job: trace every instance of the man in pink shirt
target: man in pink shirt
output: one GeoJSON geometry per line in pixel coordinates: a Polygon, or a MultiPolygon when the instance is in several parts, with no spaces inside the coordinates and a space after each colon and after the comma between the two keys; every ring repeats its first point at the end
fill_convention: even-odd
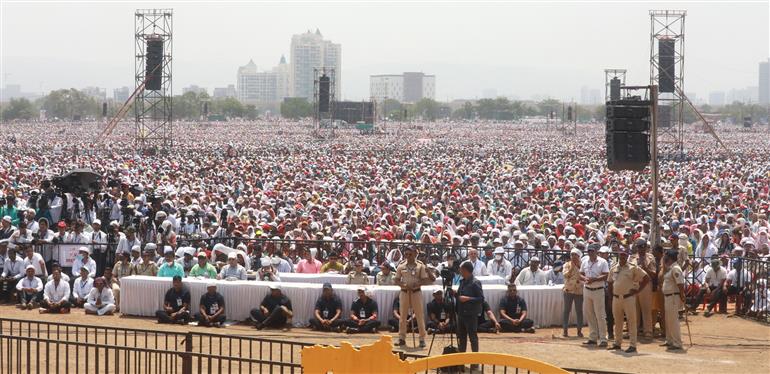
{"type": "Polygon", "coordinates": [[[320,261],[315,258],[316,248],[312,248],[307,251],[305,259],[299,261],[296,269],[297,273],[319,273],[322,265],[320,261]]]}

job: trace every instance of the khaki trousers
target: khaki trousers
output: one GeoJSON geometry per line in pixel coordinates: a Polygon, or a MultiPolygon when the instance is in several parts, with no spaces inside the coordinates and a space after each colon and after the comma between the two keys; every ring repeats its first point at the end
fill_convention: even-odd
{"type": "Polygon", "coordinates": [[[407,319],[410,308],[413,311],[419,331],[420,340],[424,340],[426,336],[426,331],[424,313],[424,308],[422,302],[422,292],[420,290],[412,292],[400,291],[399,296],[399,300],[400,304],[399,313],[401,317],[399,321],[399,338],[403,340],[406,338],[407,328],[407,319]]]}
{"type": "Polygon", "coordinates": [[[584,287],[583,300],[584,313],[588,322],[589,328],[589,340],[596,342],[605,342],[607,337],[607,330],[605,308],[605,297],[604,288],[600,288],[596,290],[590,290],[584,287]]]}
{"type": "Polygon", "coordinates": [[[637,304],[641,312],[640,318],[642,319],[643,325],[643,334],[647,337],[652,337],[654,322],[652,318],[653,293],[650,283],[637,293],[637,304]]]}
{"type": "Polygon", "coordinates": [[[682,348],[682,343],[679,319],[679,311],[682,307],[682,303],[678,293],[670,296],[665,296],[665,323],[666,341],[669,345],[682,348]]]}
{"type": "Polygon", "coordinates": [[[633,296],[625,298],[613,296],[613,302],[612,307],[614,322],[615,345],[621,346],[623,336],[622,332],[623,328],[624,314],[627,320],[628,330],[630,337],[630,345],[635,348],[637,344],[637,328],[636,297],[633,296]]]}

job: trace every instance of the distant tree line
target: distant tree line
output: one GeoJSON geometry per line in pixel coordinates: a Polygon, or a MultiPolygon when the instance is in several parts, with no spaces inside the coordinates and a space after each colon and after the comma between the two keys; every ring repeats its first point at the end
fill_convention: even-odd
{"type": "MultiPolygon", "coordinates": [[[[23,120],[29,120],[38,118],[40,110],[45,110],[47,119],[57,118],[71,120],[76,116],[83,118],[101,118],[103,102],[75,89],[62,89],[53,91],[47,95],[34,101],[23,98],[13,99],[2,105],[0,116],[0,121],[23,120]]],[[[182,95],[173,96],[173,119],[200,119],[204,110],[204,103],[208,104],[208,114],[213,115],[220,115],[227,118],[241,118],[254,119],[260,114],[255,105],[244,104],[234,98],[211,98],[205,93],[188,92],[182,95]]],[[[112,102],[108,107],[107,117],[111,117],[116,114],[123,102],[112,102]]],[[[128,117],[133,116],[133,111],[129,109],[128,117]]]]}
{"type": "MultiPolygon", "coordinates": [[[[539,116],[557,119],[566,118],[569,104],[553,99],[547,99],[536,102],[528,101],[510,100],[504,97],[497,97],[465,102],[453,111],[447,103],[441,103],[431,99],[423,99],[415,103],[403,103],[389,98],[377,104],[378,115],[393,120],[421,119],[430,121],[448,118],[470,120],[476,119],[506,121],[518,120],[525,117],[539,116]]],[[[15,99],[0,104],[0,121],[27,120],[38,118],[40,109],[45,110],[47,118],[72,119],[76,115],[82,118],[100,118],[102,114],[102,102],[76,89],[60,89],[34,101],[23,98],[15,99]]],[[[196,120],[201,118],[204,113],[204,103],[207,103],[209,115],[228,118],[256,119],[262,110],[251,104],[244,104],[234,98],[212,98],[206,93],[187,92],[173,97],[173,118],[178,119],[196,120]]],[[[768,117],[768,106],[735,102],[734,103],[716,107],[704,105],[698,107],[702,113],[719,114],[718,118],[742,124],[744,117],[751,117],[754,122],[768,117]]],[[[282,117],[291,119],[308,118],[313,116],[313,104],[305,98],[285,98],[280,105],[280,113],[282,117]]],[[[605,105],[579,105],[572,112],[577,115],[578,121],[603,121],[605,117],[605,105]]],[[[684,117],[685,123],[697,122],[698,118],[693,110],[685,104],[684,117]]],[[[112,103],[108,108],[108,117],[113,117],[123,103],[112,103]]],[[[130,110],[128,117],[133,116],[130,110]]]]}

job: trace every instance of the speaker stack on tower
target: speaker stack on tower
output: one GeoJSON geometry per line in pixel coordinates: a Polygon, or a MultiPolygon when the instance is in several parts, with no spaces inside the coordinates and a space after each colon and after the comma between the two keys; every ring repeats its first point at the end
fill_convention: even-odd
{"type": "Polygon", "coordinates": [[[319,101],[318,105],[319,113],[330,113],[330,77],[325,74],[319,78],[319,101]]]}
{"type": "Polygon", "coordinates": [[[613,171],[628,170],[642,171],[649,164],[650,158],[651,102],[647,100],[633,99],[607,101],[606,108],[606,145],[608,168],[613,171]]]}
{"type": "Polygon", "coordinates": [[[157,37],[147,38],[146,55],[146,84],[145,88],[148,90],[160,90],[162,85],[163,59],[163,54],[164,42],[162,38],[157,37]]]}

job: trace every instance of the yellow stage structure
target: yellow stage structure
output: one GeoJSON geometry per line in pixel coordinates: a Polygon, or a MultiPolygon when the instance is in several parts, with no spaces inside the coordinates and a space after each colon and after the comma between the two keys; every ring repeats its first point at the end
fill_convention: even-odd
{"type": "Polygon", "coordinates": [[[401,360],[397,353],[393,353],[392,337],[384,334],[380,340],[370,345],[365,345],[358,348],[347,342],[342,342],[340,347],[317,345],[303,348],[301,353],[303,372],[309,374],[325,374],[330,372],[336,374],[370,373],[393,374],[401,374],[423,372],[433,369],[459,365],[480,364],[528,370],[530,373],[561,374],[568,372],[558,367],[536,360],[524,357],[497,353],[460,353],[434,356],[410,361],[401,360]]]}

